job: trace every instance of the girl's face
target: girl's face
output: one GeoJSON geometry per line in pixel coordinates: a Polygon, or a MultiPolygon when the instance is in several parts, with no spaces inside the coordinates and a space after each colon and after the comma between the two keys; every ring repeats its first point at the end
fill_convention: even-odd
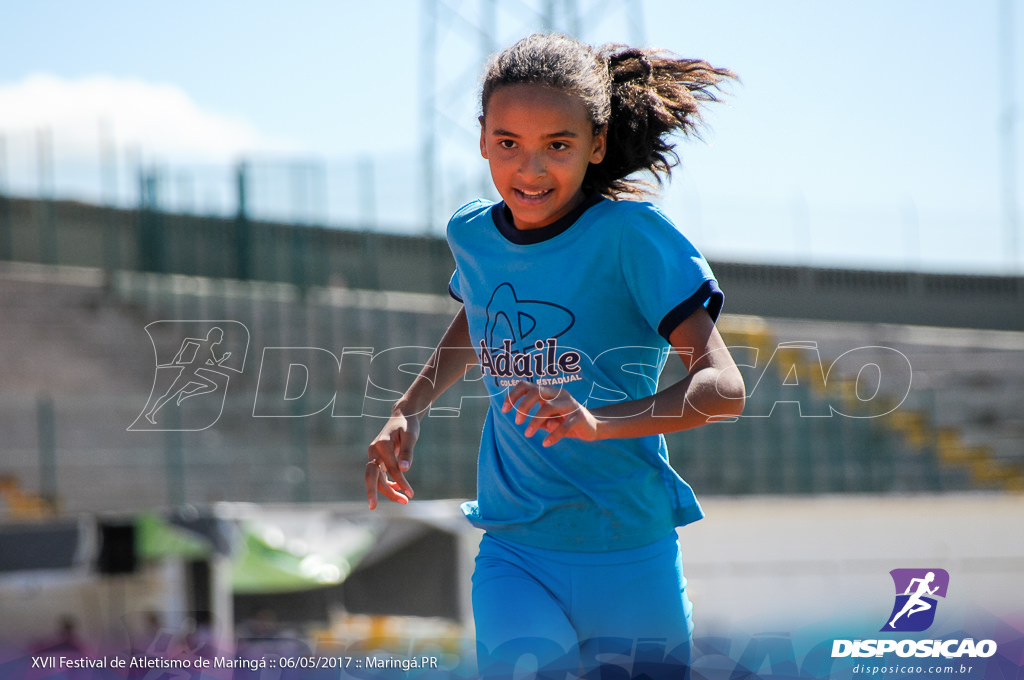
{"type": "Polygon", "coordinates": [[[534,84],[516,84],[502,87],[493,92],[488,103],[486,115],[481,117],[481,155],[488,160],[494,185],[513,215],[515,227],[522,230],[547,226],[569,213],[584,200],[582,184],[588,166],[603,161],[606,145],[605,128],[596,135],[584,104],[579,98],[556,89],[534,84]]]}

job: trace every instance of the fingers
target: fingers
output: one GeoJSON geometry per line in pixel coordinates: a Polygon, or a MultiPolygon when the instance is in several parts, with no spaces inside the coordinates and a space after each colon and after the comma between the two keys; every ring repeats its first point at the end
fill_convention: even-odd
{"type": "Polygon", "coordinates": [[[566,390],[540,386],[524,381],[518,383],[509,390],[501,411],[506,413],[515,407],[516,411],[515,422],[520,425],[526,423],[525,435],[532,436],[539,429],[553,430],[566,417],[579,411],[583,408],[566,390]],[[536,406],[536,411],[531,417],[530,413],[536,406]]]}
{"type": "Polygon", "coordinates": [[[386,473],[385,479],[389,478],[395,482],[407,496],[412,497],[414,494],[411,486],[404,476],[403,470],[400,459],[400,454],[404,440],[406,449],[406,455],[410,458],[406,462],[405,471],[411,462],[412,445],[400,432],[392,432],[390,449],[385,454],[376,458],[381,462],[386,473]]]}
{"type": "Polygon", "coordinates": [[[562,390],[554,390],[524,381],[520,381],[510,389],[502,406],[502,412],[506,413],[515,407],[516,411],[515,423],[520,424],[525,422],[534,406],[540,403],[544,404],[553,402],[562,394],[562,390]]]}
{"type": "MultiPolygon", "coordinates": [[[[531,383],[519,382],[508,392],[501,412],[506,413],[515,408],[516,412],[514,421],[518,426],[527,421],[530,412],[541,399],[541,392],[539,387],[531,383]]],[[[532,436],[533,432],[530,428],[534,426],[531,418],[526,430],[527,436],[532,436]]]]}
{"type": "Polygon", "coordinates": [[[516,411],[515,422],[520,425],[526,424],[524,434],[530,438],[540,430],[548,432],[541,445],[548,447],[567,437],[591,440],[598,438],[597,424],[585,407],[581,404],[565,389],[541,386],[523,381],[518,383],[509,390],[502,406],[502,412],[506,413],[515,407],[516,411]]]}
{"type": "Polygon", "coordinates": [[[413,453],[414,437],[408,433],[403,434],[399,434],[398,443],[398,452],[397,457],[400,473],[403,473],[411,468],[413,457],[413,453]]]}
{"type": "Polygon", "coordinates": [[[549,447],[556,443],[561,439],[570,435],[575,424],[572,418],[564,418],[553,427],[548,429],[548,434],[542,442],[542,446],[549,447]]]}
{"type": "Polygon", "coordinates": [[[526,422],[532,409],[539,403],[543,403],[540,390],[529,390],[515,403],[514,407],[516,410],[515,420],[516,424],[522,424],[526,422]]]}
{"type": "Polygon", "coordinates": [[[368,506],[373,510],[377,507],[378,493],[383,494],[385,498],[405,505],[414,494],[413,489],[403,473],[411,467],[412,453],[416,438],[415,432],[400,429],[384,430],[368,449],[368,462],[365,469],[364,477],[367,493],[368,506]]]}
{"type": "Polygon", "coordinates": [[[376,460],[371,460],[366,463],[364,478],[367,494],[368,507],[372,510],[377,507],[377,498],[378,480],[381,472],[376,460]]]}
{"type": "Polygon", "coordinates": [[[365,472],[365,480],[367,492],[368,505],[371,510],[377,508],[378,491],[390,500],[402,504],[408,504],[409,498],[401,492],[401,488],[397,483],[389,479],[381,463],[372,458],[366,465],[365,472]]]}
{"type": "Polygon", "coordinates": [[[523,381],[517,383],[507,392],[505,400],[502,406],[502,412],[507,413],[513,408],[517,408],[516,423],[521,424],[521,418],[525,416],[536,402],[539,389],[536,385],[523,381]],[[523,403],[516,406],[517,401],[526,398],[523,403]],[[527,407],[527,400],[529,400],[529,404],[527,407]]]}
{"type": "Polygon", "coordinates": [[[540,429],[549,430],[553,428],[565,418],[567,414],[563,412],[550,403],[542,402],[534,415],[529,417],[524,415],[521,421],[517,418],[518,423],[526,422],[526,427],[524,433],[527,437],[531,437],[540,429]]]}

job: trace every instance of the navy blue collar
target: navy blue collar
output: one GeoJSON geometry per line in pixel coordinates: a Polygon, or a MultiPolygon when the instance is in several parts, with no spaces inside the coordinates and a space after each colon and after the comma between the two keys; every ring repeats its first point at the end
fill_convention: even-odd
{"type": "Polygon", "coordinates": [[[500,233],[509,241],[518,245],[529,245],[539,243],[554,238],[568,229],[591,207],[605,199],[602,195],[595,192],[586,196],[581,204],[575,208],[571,212],[549,225],[535,229],[520,230],[514,226],[513,217],[510,210],[504,202],[500,202],[494,205],[490,211],[492,218],[500,233]]]}

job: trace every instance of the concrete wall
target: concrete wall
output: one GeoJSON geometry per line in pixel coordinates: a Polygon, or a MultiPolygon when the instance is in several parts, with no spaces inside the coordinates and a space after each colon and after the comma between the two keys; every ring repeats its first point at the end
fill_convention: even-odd
{"type": "MultiPolygon", "coordinates": [[[[325,285],[444,294],[453,264],[443,238],[412,236],[111,209],[69,202],[45,202],[0,197],[0,260],[10,260],[288,282],[304,285],[325,285]]],[[[726,312],[774,317],[1013,330],[1024,330],[1024,277],[967,275],[837,269],[723,262],[713,262],[713,267],[726,295],[726,312]]]]}
{"type": "Polygon", "coordinates": [[[983,610],[1002,618],[1018,620],[1024,613],[1024,593],[1020,585],[1024,570],[1024,545],[1019,522],[1024,515],[1024,496],[1019,495],[957,495],[896,497],[836,496],[797,498],[707,498],[703,502],[707,517],[679,532],[696,622],[707,630],[743,628],[751,633],[787,629],[840,619],[863,620],[877,633],[892,608],[894,587],[888,571],[898,568],[942,568],[950,573],[949,595],[938,610],[937,623],[963,615],[965,611],[983,610]]]}

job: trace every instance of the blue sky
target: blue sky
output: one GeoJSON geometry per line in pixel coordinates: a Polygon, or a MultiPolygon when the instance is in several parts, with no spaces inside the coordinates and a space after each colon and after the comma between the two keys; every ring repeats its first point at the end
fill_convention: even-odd
{"type": "MultiPolygon", "coordinates": [[[[1022,271],[1024,236],[1016,256],[1008,251],[1001,190],[998,0],[805,1],[704,3],[645,0],[641,4],[645,42],[734,69],[743,80],[710,114],[706,141],[681,144],[682,164],[660,201],[705,252],[714,259],[842,266],[981,272],[1022,271]]],[[[230,166],[240,157],[252,158],[254,207],[339,224],[372,215],[383,228],[424,231],[418,188],[420,2],[181,2],[156,5],[113,0],[96,4],[44,0],[6,5],[0,12],[0,133],[5,141],[0,186],[17,193],[37,191],[36,129],[52,129],[57,192],[99,200],[104,193],[122,203],[132,202],[135,163],[160,167],[167,207],[212,212],[230,210],[230,166]],[[102,177],[100,140],[106,138],[116,147],[116,180],[102,177]]],[[[475,154],[473,105],[481,42],[448,19],[441,33],[446,112],[461,131],[444,137],[441,213],[482,192],[484,162],[475,154]]],[[[585,40],[628,42],[636,37],[636,4],[579,0],[585,40]],[[586,11],[596,6],[610,7],[602,17],[586,11]]],[[[540,26],[533,11],[539,0],[500,3],[498,14],[498,46],[540,26]]],[[[477,15],[478,0],[448,0],[469,18],[477,15]]],[[[1016,91],[1020,92],[1024,43],[1016,46],[1016,91]]],[[[1024,6],[1016,6],[1014,32],[1022,36],[1024,6]]],[[[440,234],[443,218],[429,228],[440,234]]]]}

